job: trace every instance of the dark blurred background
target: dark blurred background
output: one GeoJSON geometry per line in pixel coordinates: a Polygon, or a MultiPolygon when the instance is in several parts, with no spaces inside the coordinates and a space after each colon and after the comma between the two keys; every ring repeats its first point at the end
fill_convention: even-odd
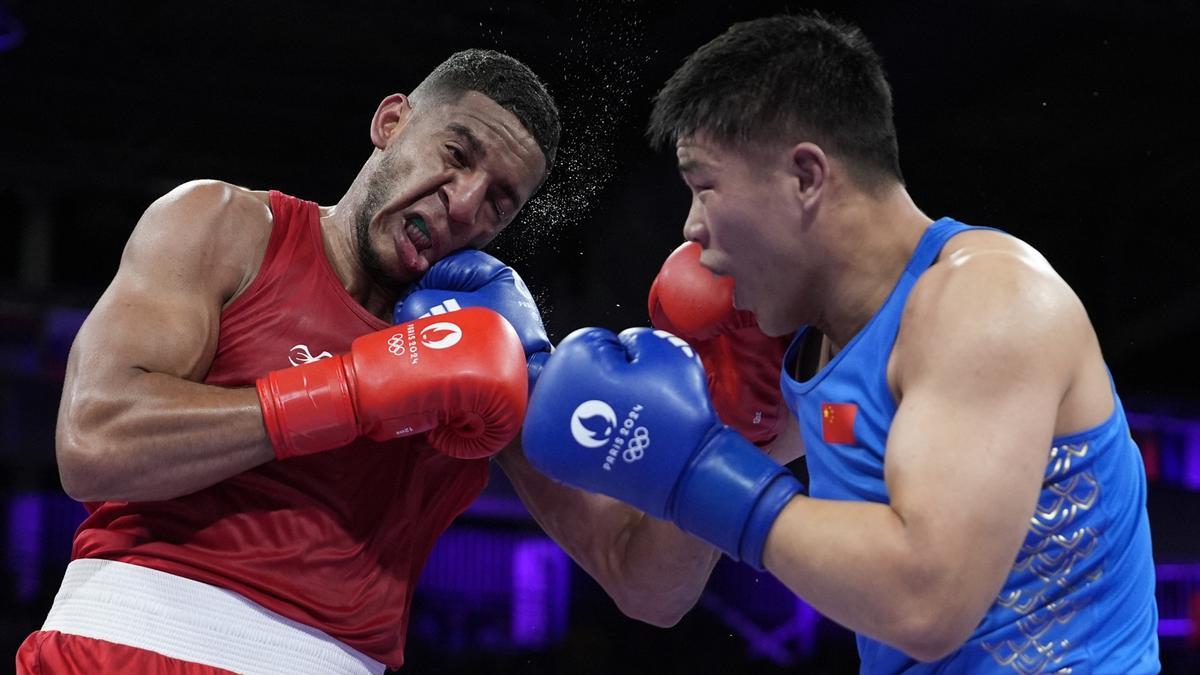
{"type": "MultiPolygon", "coordinates": [[[[0,663],[41,623],[59,581],[82,508],[61,494],[54,459],[53,430],[66,353],[80,323],[111,278],[128,234],[149,202],[184,180],[212,177],[259,189],[275,188],[325,204],[336,202],[371,151],[367,125],[378,101],[391,91],[407,91],[453,50],[491,46],[523,59],[547,81],[565,116],[557,175],[494,250],[526,275],[556,340],[582,325],[645,325],[645,293],[664,256],[677,244],[688,198],[669,154],[651,152],[641,136],[651,97],[687,54],[738,20],[815,6],[860,24],[881,52],[894,88],[902,163],[910,191],[927,213],[1007,229],[1042,250],[1088,306],[1148,466],[1165,671],[1200,672],[1200,397],[1197,393],[1200,292],[1191,209],[1200,181],[1200,5],[1192,1],[824,2],[606,2],[322,3],[290,1],[70,3],[0,0],[0,401],[0,663]]],[[[724,560],[699,605],[673,630],[654,629],[623,618],[595,584],[544,538],[498,473],[481,501],[443,538],[430,561],[414,608],[406,673],[857,672],[853,640],[770,579],[724,560]]]]}

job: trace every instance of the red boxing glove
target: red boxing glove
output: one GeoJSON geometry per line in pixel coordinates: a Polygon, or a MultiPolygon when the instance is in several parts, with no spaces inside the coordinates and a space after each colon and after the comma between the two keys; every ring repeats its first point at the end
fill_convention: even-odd
{"type": "Polygon", "coordinates": [[[362,436],[379,441],[425,432],[433,448],[457,458],[480,458],[495,454],[518,434],[527,406],[527,377],[524,350],[515,330],[498,314],[486,308],[468,308],[447,316],[435,316],[404,323],[355,339],[349,353],[266,374],[257,384],[265,425],[279,460],[341,447],[362,436]]]}
{"type": "Polygon", "coordinates": [[[759,331],[753,313],[733,307],[733,278],[714,275],[699,264],[701,246],[689,242],[681,245],[667,258],[650,289],[648,307],[652,325],[683,338],[694,348],[705,366],[711,398],[720,419],[757,445],[762,446],[777,437],[785,411],[779,384],[783,355],[790,341],[788,337],[772,338],[759,331]]]}

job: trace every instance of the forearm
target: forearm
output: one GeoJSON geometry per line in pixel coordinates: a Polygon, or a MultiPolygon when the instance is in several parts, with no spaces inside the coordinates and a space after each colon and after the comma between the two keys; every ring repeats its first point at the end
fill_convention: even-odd
{"type": "Polygon", "coordinates": [[[651,517],[619,501],[557,483],[537,472],[526,459],[517,442],[498,455],[498,461],[529,511],[546,532],[590,575],[600,584],[626,615],[660,626],[672,626],[696,603],[720,555],[716,549],[669,523],[651,517]]]}
{"type": "Polygon", "coordinates": [[[265,432],[257,394],[253,388],[233,389],[205,385],[165,374],[140,371],[110,381],[108,386],[69,386],[64,390],[57,430],[57,455],[65,491],[81,501],[147,501],[173,498],[203,489],[275,458],[265,432]]]}
{"type": "Polygon", "coordinates": [[[621,583],[625,598],[621,608],[626,614],[663,627],[672,626],[697,603],[722,552],[705,542],[684,532],[670,522],[659,520],[618,502],[620,506],[637,515],[625,532],[624,546],[618,545],[621,583]]]}
{"type": "Polygon", "coordinates": [[[957,568],[924,542],[888,504],[826,500],[796,497],[785,507],[771,529],[763,556],[767,569],[794,592],[826,616],[848,628],[894,646],[919,659],[935,659],[961,643],[982,615],[971,598],[979,597],[978,580],[952,571],[957,568]]]}

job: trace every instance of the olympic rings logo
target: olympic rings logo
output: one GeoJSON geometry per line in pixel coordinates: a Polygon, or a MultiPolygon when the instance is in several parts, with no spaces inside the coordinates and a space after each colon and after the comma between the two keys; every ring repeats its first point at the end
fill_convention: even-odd
{"type": "Polygon", "coordinates": [[[405,351],[405,345],[404,336],[400,332],[390,337],[387,343],[389,352],[394,355],[399,356],[405,351]]]}
{"type": "Polygon", "coordinates": [[[648,429],[643,426],[639,426],[634,430],[633,435],[622,454],[624,461],[630,463],[637,461],[643,458],[646,449],[648,449],[651,443],[648,429]]]}

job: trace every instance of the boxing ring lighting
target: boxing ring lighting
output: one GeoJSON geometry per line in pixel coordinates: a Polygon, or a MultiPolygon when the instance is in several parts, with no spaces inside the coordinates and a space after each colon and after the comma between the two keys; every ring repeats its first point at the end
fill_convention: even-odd
{"type": "Polygon", "coordinates": [[[45,529],[40,493],[21,493],[9,497],[7,562],[13,581],[13,595],[18,601],[29,602],[33,600],[41,584],[40,573],[43,557],[42,534],[45,529]]]}
{"type": "MultiPolygon", "coordinates": [[[[568,631],[571,580],[582,573],[555,544],[531,527],[528,514],[515,495],[497,490],[495,481],[466,513],[466,519],[450,529],[436,544],[417,586],[410,638],[450,652],[538,650],[563,642],[568,631]]],[[[700,604],[744,640],[750,657],[787,665],[800,662],[816,650],[821,635],[836,628],[770,576],[726,560],[719,566],[700,604]]],[[[32,605],[59,581],[51,572],[66,567],[73,533],[86,514],[83,508],[57,489],[32,491],[19,490],[0,496],[5,551],[0,563],[6,566],[11,585],[5,593],[18,603],[32,605]]],[[[44,381],[48,389],[58,387],[71,341],[87,311],[65,307],[13,315],[19,321],[0,330],[0,375],[25,382],[44,381]]],[[[1142,405],[1127,413],[1132,433],[1141,450],[1149,484],[1169,485],[1200,493],[1200,420],[1142,405]]],[[[1165,638],[1200,639],[1200,559],[1162,560],[1157,564],[1157,596],[1160,613],[1159,634],[1165,638]]],[[[10,442],[27,412],[20,396],[0,392],[10,442]]]]}
{"type": "Polygon", "coordinates": [[[1200,562],[1189,562],[1185,563],[1156,563],[1156,597],[1159,610],[1159,635],[1165,637],[1179,637],[1200,638],[1200,562]]]}
{"type": "Polygon", "coordinates": [[[24,40],[25,32],[23,23],[9,12],[3,5],[0,5],[0,53],[12,50],[18,47],[24,40]]]}
{"type": "MultiPolygon", "coordinates": [[[[561,643],[568,630],[571,576],[581,574],[557,546],[541,534],[525,531],[496,531],[480,525],[452,527],[436,544],[418,584],[416,610],[412,616],[411,637],[453,653],[537,650],[561,643]]],[[[832,628],[817,612],[769,576],[725,560],[699,603],[745,641],[750,658],[769,660],[782,666],[797,664],[815,651],[821,632],[832,628]]],[[[5,562],[13,587],[7,590],[19,603],[30,603],[59,580],[42,572],[66,567],[71,536],[85,514],[83,508],[58,490],[12,494],[5,498],[7,534],[5,562]]],[[[1200,639],[1200,561],[1156,563],[1160,637],[1200,639]]]]}
{"type": "Polygon", "coordinates": [[[1138,411],[1126,413],[1131,431],[1141,450],[1149,482],[1159,482],[1186,488],[1193,491],[1200,491],[1200,420],[1165,414],[1138,411]]]}
{"type": "Polygon", "coordinates": [[[453,527],[440,538],[432,551],[418,584],[417,599],[424,613],[414,612],[412,622],[414,635],[432,644],[449,646],[451,652],[476,650],[537,649],[555,644],[564,637],[567,629],[571,567],[568,557],[551,541],[539,533],[498,531],[472,525],[453,527]]]}

